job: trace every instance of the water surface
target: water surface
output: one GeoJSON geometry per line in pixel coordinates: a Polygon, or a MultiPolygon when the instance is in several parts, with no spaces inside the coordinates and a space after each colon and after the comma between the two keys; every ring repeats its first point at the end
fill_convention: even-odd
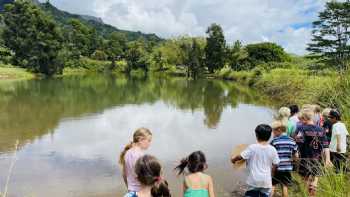
{"type": "Polygon", "coordinates": [[[15,143],[19,140],[17,159],[9,185],[9,196],[48,196],[52,197],[73,196],[123,196],[125,189],[117,162],[119,153],[131,139],[132,132],[139,127],[146,127],[152,130],[154,137],[149,153],[159,158],[164,166],[165,177],[169,180],[174,196],[180,196],[182,177],[176,177],[172,170],[180,159],[193,151],[200,150],[204,151],[207,157],[209,167],[208,172],[214,179],[217,196],[230,196],[239,181],[244,181],[244,172],[234,171],[229,161],[230,153],[236,145],[254,142],[254,128],[258,123],[270,123],[273,111],[269,108],[264,106],[259,94],[247,88],[238,86],[230,82],[207,80],[196,81],[163,77],[133,78],[106,76],[82,76],[54,79],[25,81],[0,84],[0,191],[3,191],[15,143]]]}

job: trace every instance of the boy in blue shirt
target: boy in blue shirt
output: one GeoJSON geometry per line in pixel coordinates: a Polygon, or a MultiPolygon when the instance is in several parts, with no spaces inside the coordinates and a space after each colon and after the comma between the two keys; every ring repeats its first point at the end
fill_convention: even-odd
{"type": "Polygon", "coordinates": [[[282,121],[274,121],[272,124],[272,129],[274,138],[271,142],[271,145],[276,148],[279,158],[280,162],[278,165],[277,170],[272,178],[272,185],[273,185],[272,189],[271,196],[273,196],[276,185],[281,184],[282,186],[282,197],[288,197],[288,186],[290,186],[292,182],[292,178],[291,173],[293,170],[293,164],[292,166],[293,157],[297,158],[298,156],[297,149],[297,145],[295,141],[286,135],[287,126],[282,123],[282,121]]]}

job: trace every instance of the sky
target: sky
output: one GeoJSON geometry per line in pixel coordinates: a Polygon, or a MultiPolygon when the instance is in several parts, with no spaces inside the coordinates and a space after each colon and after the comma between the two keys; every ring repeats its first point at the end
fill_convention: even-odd
{"type": "Polygon", "coordinates": [[[135,31],[141,31],[147,33],[154,33],[163,38],[169,38],[183,35],[194,36],[205,36],[205,32],[208,26],[212,23],[217,23],[222,26],[228,44],[233,44],[234,41],[239,40],[246,44],[261,42],[266,41],[275,42],[283,46],[287,52],[302,55],[307,53],[305,49],[307,44],[311,38],[312,22],[316,20],[319,11],[323,10],[327,0],[87,0],[51,0],[50,2],[60,9],[73,13],[90,15],[102,18],[105,23],[113,25],[120,29],[135,31]]]}

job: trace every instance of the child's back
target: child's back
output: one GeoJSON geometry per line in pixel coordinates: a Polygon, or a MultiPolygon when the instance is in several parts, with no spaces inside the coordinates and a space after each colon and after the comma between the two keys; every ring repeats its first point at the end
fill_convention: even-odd
{"type": "Polygon", "coordinates": [[[247,162],[248,175],[247,182],[248,185],[255,188],[272,188],[272,183],[271,170],[273,165],[277,165],[279,162],[279,160],[276,149],[272,146],[268,144],[261,144],[253,144],[249,146],[246,150],[241,153],[242,158],[246,160],[247,162]]]}
{"type": "Polygon", "coordinates": [[[292,171],[293,169],[292,160],[293,162],[293,156],[296,152],[297,150],[297,146],[295,141],[291,138],[286,135],[281,135],[277,137],[276,137],[271,141],[271,145],[275,147],[279,156],[280,160],[280,162],[277,169],[279,171],[292,171]]]}
{"type": "Polygon", "coordinates": [[[209,195],[209,189],[211,181],[211,177],[210,176],[200,172],[198,173],[194,173],[186,176],[185,178],[184,185],[186,189],[184,195],[184,197],[208,197],[209,195]]]}

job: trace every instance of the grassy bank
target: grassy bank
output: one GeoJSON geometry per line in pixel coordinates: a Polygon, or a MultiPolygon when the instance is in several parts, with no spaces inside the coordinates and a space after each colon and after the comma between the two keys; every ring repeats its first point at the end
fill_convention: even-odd
{"type": "Polygon", "coordinates": [[[35,77],[35,75],[29,72],[22,68],[12,67],[14,66],[8,65],[0,65],[0,81],[4,81],[19,80],[31,79],[35,77]]]}

